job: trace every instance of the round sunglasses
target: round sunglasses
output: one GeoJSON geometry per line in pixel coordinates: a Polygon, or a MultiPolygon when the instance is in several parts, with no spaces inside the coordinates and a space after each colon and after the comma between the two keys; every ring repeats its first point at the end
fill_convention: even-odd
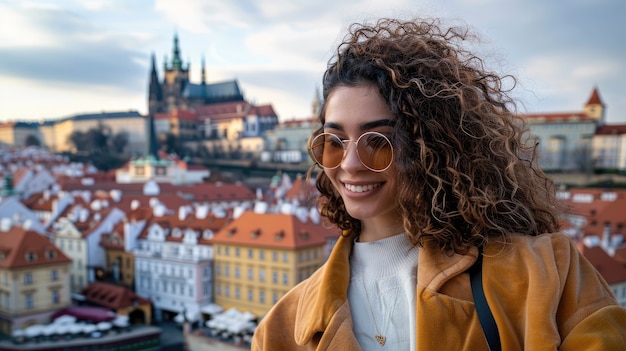
{"type": "Polygon", "coordinates": [[[348,147],[351,142],[355,142],[357,155],[361,163],[368,169],[375,172],[382,172],[389,168],[393,160],[393,147],[389,138],[378,132],[364,132],[357,140],[342,140],[337,135],[330,133],[322,133],[316,136],[312,139],[308,149],[311,157],[320,167],[327,169],[333,169],[338,167],[345,157],[348,147]]]}

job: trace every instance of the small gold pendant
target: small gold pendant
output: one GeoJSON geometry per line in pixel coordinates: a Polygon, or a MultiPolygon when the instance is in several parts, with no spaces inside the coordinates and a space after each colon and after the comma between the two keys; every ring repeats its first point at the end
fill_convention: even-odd
{"type": "Polygon", "coordinates": [[[376,341],[382,346],[384,346],[386,342],[386,337],[379,334],[376,334],[375,337],[376,341]]]}

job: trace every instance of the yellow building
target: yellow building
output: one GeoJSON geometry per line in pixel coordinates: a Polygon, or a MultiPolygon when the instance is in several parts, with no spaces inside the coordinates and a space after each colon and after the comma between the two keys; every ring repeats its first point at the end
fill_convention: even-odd
{"type": "Polygon", "coordinates": [[[115,225],[111,233],[106,233],[102,235],[100,245],[105,249],[106,263],[106,274],[117,283],[132,289],[134,286],[134,256],[132,251],[126,251],[125,246],[125,220],[115,225]]]}
{"type": "Polygon", "coordinates": [[[62,152],[66,151],[75,152],[69,138],[73,132],[77,131],[82,132],[86,132],[92,129],[97,129],[106,128],[110,130],[111,136],[122,132],[128,135],[128,142],[126,146],[125,151],[130,154],[140,154],[145,151],[146,139],[146,118],[136,111],[125,111],[123,112],[107,112],[77,115],[57,120],[47,121],[41,124],[39,127],[42,143],[50,150],[54,152],[62,152]]]}
{"type": "Polygon", "coordinates": [[[294,215],[245,212],[241,216],[219,231],[213,239],[215,260],[215,302],[226,309],[233,307],[262,316],[291,288],[308,277],[323,264],[325,246],[340,234],[338,229],[323,225],[316,221],[294,215]]]}
{"type": "Polygon", "coordinates": [[[34,138],[40,145],[42,142],[42,138],[38,128],[38,123],[20,122],[7,122],[5,123],[0,123],[0,143],[20,147],[28,146],[29,138],[34,138]]]}
{"type": "Polygon", "coordinates": [[[51,314],[70,305],[71,299],[69,273],[70,259],[44,236],[34,231],[13,226],[8,232],[0,232],[0,333],[9,334],[14,330],[22,329],[30,325],[48,323],[51,314]]]}

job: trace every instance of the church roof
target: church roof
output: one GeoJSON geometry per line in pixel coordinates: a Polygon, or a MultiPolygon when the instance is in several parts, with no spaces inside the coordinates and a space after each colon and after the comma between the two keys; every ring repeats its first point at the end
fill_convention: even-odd
{"type": "Polygon", "coordinates": [[[188,83],[182,93],[183,97],[193,99],[205,99],[209,102],[230,101],[239,101],[243,100],[243,95],[236,80],[222,82],[202,85],[201,84],[188,83]]]}
{"type": "Polygon", "coordinates": [[[604,105],[599,95],[598,89],[596,88],[595,87],[586,105],[604,105]]]}
{"type": "Polygon", "coordinates": [[[105,112],[85,114],[79,114],[53,121],[55,123],[70,120],[76,121],[89,120],[98,120],[117,119],[135,117],[143,117],[138,111],[134,110],[128,110],[130,111],[109,112],[105,112]]]}

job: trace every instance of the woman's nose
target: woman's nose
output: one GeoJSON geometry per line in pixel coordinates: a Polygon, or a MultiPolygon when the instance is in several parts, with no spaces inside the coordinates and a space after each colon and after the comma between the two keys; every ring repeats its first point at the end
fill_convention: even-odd
{"type": "Polygon", "coordinates": [[[358,155],[357,150],[357,146],[355,142],[350,142],[346,147],[345,154],[340,167],[347,171],[356,170],[360,170],[364,168],[364,167],[358,155]]]}

